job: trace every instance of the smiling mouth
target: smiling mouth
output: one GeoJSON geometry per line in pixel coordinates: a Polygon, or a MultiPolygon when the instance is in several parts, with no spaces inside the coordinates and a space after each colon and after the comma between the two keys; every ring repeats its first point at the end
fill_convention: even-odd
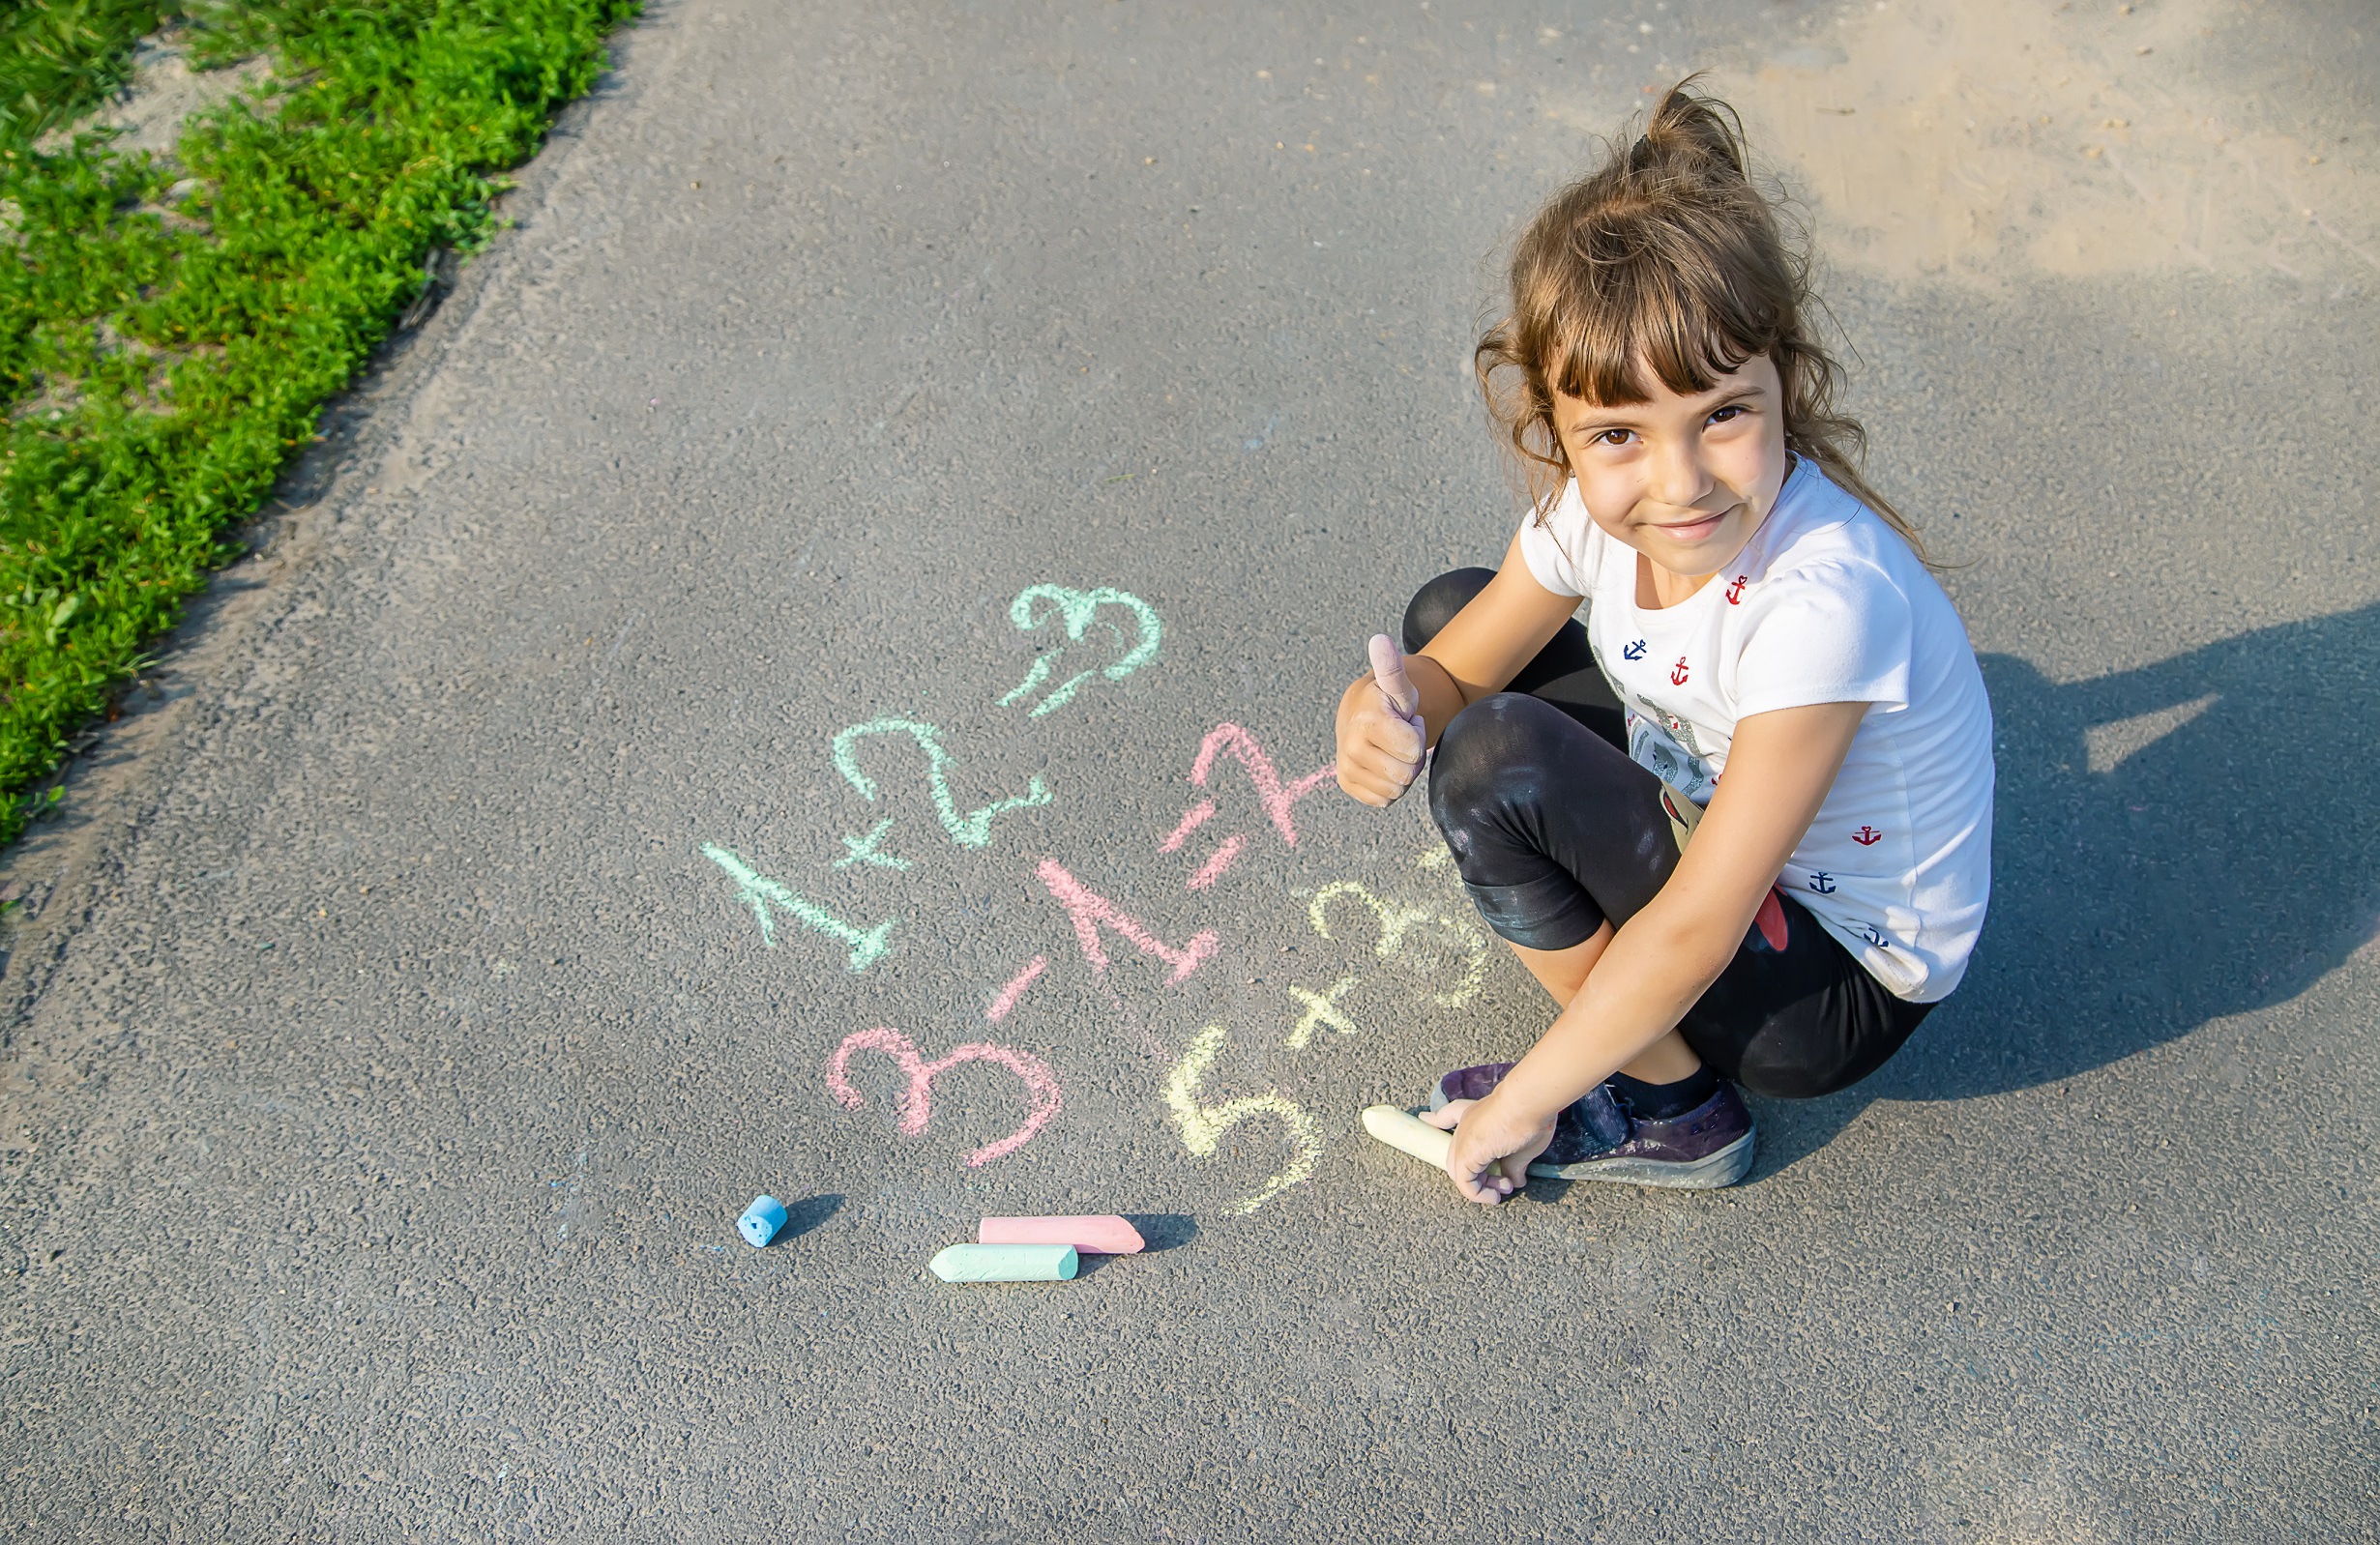
{"type": "Polygon", "coordinates": [[[1709,536],[1737,507],[1731,506],[1726,509],[1693,521],[1662,524],[1656,528],[1673,539],[1688,541],[1697,540],[1709,536]]]}

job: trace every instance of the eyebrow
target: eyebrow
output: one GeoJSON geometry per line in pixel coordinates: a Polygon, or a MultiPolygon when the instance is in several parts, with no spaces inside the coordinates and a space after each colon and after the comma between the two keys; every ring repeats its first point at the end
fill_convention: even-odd
{"type": "MultiPolygon", "coordinates": [[[[1569,432],[1597,432],[1613,427],[1634,427],[1637,422],[1631,414],[1631,410],[1642,408],[1646,404],[1631,404],[1608,409],[1597,408],[1572,424],[1569,432]]],[[[1703,411],[1707,415],[1727,406],[1764,397],[1768,394],[1765,388],[1757,384],[1747,384],[1712,401],[1703,411]]]]}

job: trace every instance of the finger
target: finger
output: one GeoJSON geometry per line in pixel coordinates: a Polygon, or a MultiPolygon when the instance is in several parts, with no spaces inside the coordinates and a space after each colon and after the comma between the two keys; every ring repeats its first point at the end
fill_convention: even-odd
{"type": "Polygon", "coordinates": [[[1376,775],[1395,776],[1403,785],[1418,779],[1424,765],[1424,747],[1421,733],[1413,727],[1391,718],[1365,725],[1359,752],[1376,775]]]}
{"type": "Polygon", "coordinates": [[[1442,1130],[1453,1131],[1467,1111],[1479,1101],[1475,1099],[1464,1098],[1454,1100],[1438,1109],[1420,1113],[1418,1119],[1424,1122],[1437,1127],[1442,1130]]]}
{"type": "Polygon", "coordinates": [[[1499,1177],[1492,1162],[1484,1169],[1476,1169],[1466,1165],[1457,1165],[1449,1171],[1457,1190],[1467,1199],[1479,1204],[1491,1206],[1502,1200],[1502,1193],[1495,1188],[1499,1177]]]}
{"type": "Polygon", "coordinates": [[[1503,1172],[1512,1178],[1511,1186],[1513,1192],[1524,1191],[1528,1183],[1529,1166],[1549,1148],[1553,1135],[1553,1128],[1549,1127],[1533,1136],[1519,1148],[1499,1162],[1503,1172]]]}
{"type": "Polygon", "coordinates": [[[1364,759],[1365,764],[1357,769],[1357,776],[1367,784],[1381,790],[1392,799],[1401,794],[1417,780],[1420,770],[1417,764],[1397,760],[1372,747],[1372,753],[1364,759]]]}
{"type": "Polygon", "coordinates": [[[1391,719],[1366,726],[1368,740],[1374,747],[1398,762],[1419,769],[1425,749],[1425,739],[1419,726],[1410,720],[1391,719]]]}
{"type": "Polygon", "coordinates": [[[1360,802],[1376,806],[1385,806],[1403,794],[1409,785],[1360,770],[1349,768],[1338,773],[1338,781],[1342,789],[1360,802]]]}
{"type": "Polygon", "coordinates": [[[1376,634],[1369,640],[1369,656],[1376,684],[1399,717],[1411,720],[1420,707],[1420,695],[1407,674],[1403,656],[1394,640],[1385,634],[1376,634]]]}
{"type": "MultiPolygon", "coordinates": [[[[1447,1154],[1446,1171],[1457,1189],[1468,1199],[1483,1205],[1495,1205],[1512,1188],[1499,1170],[1496,1158],[1479,1158],[1477,1150],[1458,1129],[1447,1154]]],[[[1465,1108],[1476,1102],[1464,1101],[1465,1108]]]]}

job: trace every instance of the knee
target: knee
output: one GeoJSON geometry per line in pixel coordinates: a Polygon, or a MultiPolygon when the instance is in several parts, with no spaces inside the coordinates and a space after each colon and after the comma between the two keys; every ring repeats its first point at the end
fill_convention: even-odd
{"type": "Polygon", "coordinates": [[[1462,710],[1443,730],[1430,765],[1429,793],[1433,815],[1448,833],[1484,808],[1504,803],[1515,789],[1540,786],[1555,762],[1560,734],[1574,727],[1558,709],[1526,694],[1506,692],[1491,695],[1462,710]]]}
{"type": "Polygon", "coordinates": [[[1494,577],[1494,570],[1482,568],[1465,568],[1447,572],[1426,583],[1412,598],[1405,612],[1402,627],[1402,649],[1409,654],[1423,650],[1463,607],[1479,595],[1494,577]]]}

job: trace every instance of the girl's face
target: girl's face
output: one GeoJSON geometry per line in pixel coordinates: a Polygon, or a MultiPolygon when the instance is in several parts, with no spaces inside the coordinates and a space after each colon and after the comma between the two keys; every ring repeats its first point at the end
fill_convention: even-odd
{"type": "Polygon", "coordinates": [[[1706,393],[1682,396],[1667,390],[1649,369],[1641,369],[1655,394],[1645,403],[1606,407],[1555,392],[1553,418],[1586,508],[1599,528],[1676,576],[1704,580],[1732,563],[1774,507],[1788,470],[1780,376],[1773,362],[1764,355],[1751,358],[1706,393]]]}

